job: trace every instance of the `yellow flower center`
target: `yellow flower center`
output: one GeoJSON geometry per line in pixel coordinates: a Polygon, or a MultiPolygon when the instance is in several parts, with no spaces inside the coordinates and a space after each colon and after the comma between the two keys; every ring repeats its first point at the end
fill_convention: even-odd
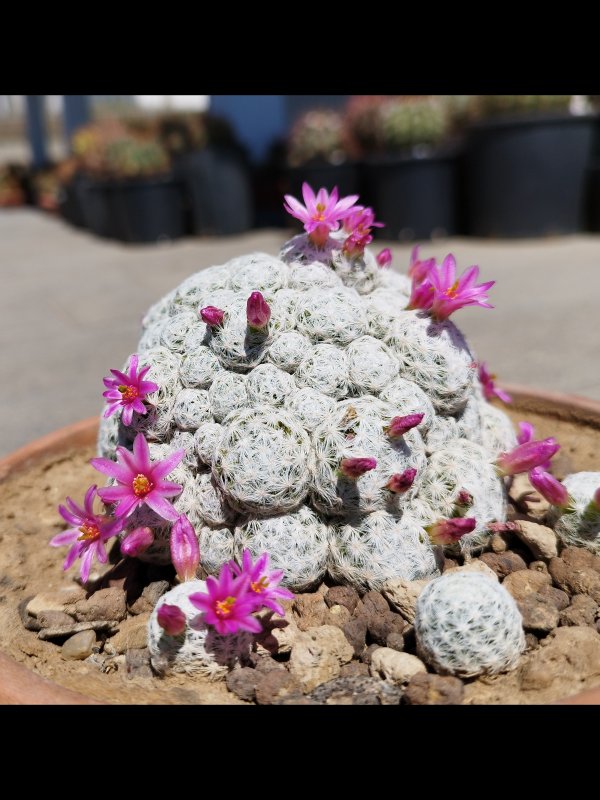
{"type": "Polygon", "coordinates": [[[119,385],[118,390],[122,395],[124,401],[129,402],[135,400],[138,396],[138,390],[135,386],[131,386],[119,385]]]}
{"type": "Polygon", "coordinates": [[[154,486],[147,476],[142,474],[138,474],[134,479],[132,484],[133,488],[134,494],[139,497],[144,497],[152,490],[154,486]]]}
{"type": "Polygon", "coordinates": [[[230,615],[233,610],[236,601],[236,597],[229,596],[225,600],[216,602],[216,612],[218,616],[222,617],[226,617],[230,615]]]}
{"type": "Polygon", "coordinates": [[[260,580],[255,582],[251,582],[250,586],[253,592],[260,594],[268,588],[269,584],[268,578],[264,575],[260,580]]]}
{"type": "Polygon", "coordinates": [[[84,523],[79,529],[82,535],[78,537],[78,541],[91,541],[97,539],[100,535],[99,527],[95,524],[84,523]]]}
{"type": "Polygon", "coordinates": [[[322,203],[318,203],[316,206],[316,212],[317,212],[314,216],[315,221],[323,222],[325,218],[324,213],[325,207],[322,203]]]}
{"type": "Polygon", "coordinates": [[[455,298],[457,294],[458,285],[459,281],[457,280],[450,288],[446,290],[445,294],[450,298],[455,298]]]}

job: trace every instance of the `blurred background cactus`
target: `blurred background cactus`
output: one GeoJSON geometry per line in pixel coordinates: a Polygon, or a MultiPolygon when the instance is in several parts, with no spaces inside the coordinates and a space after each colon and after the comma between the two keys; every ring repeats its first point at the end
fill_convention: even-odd
{"type": "Polygon", "coordinates": [[[326,109],[315,109],[304,114],[298,118],[292,127],[288,139],[288,161],[293,167],[312,162],[324,162],[332,164],[339,164],[347,160],[352,145],[349,139],[342,114],[338,111],[326,109]]]}

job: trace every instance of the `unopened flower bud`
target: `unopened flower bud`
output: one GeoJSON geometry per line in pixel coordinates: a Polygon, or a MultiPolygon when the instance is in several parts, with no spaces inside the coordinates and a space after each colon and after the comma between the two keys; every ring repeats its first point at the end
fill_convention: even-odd
{"type": "Polygon", "coordinates": [[[154,534],[150,527],[138,527],[130,532],[120,543],[120,548],[123,555],[135,557],[145,552],[151,545],[154,541],[154,534]]]}
{"type": "Polygon", "coordinates": [[[351,457],[347,458],[343,458],[340,463],[339,471],[342,476],[351,479],[357,479],[365,473],[376,468],[377,462],[375,458],[360,458],[351,457]]]}
{"type": "Polygon", "coordinates": [[[170,537],[170,543],[171,559],[180,581],[194,580],[200,560],[200,556],[198,540],[194,529],[185,514],[181,514],[172,526],[170,537]]]}
{"type": "Polygon", "coordinates": [[[157,620],[159,624],[169,636],[177,636],[184,632],[186,627],[186,616],[179,606],[164,603],[158,610],[157,615],[157,620]]]}

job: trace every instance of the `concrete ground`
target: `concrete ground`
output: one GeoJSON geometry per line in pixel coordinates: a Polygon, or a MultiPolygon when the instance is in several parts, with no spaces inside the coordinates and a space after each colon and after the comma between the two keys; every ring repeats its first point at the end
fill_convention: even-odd
{"type": "MultiPolygon", "coordinates": [[[[275,254],[284,238],[285,231],[260,231],[227,238],[188,238],[172,244],[133,246],[103,241],[34,210],[0,210],[0,372],[4,377],[0,400],[0,456],[59,427],[100,412],[102,405],[102,379],[111,367],[119,367],[137,345],[142,314],[153,303],[194,271],[256,249],[275,254]]],[[[441,258],[449,251],[455,254],[460,270],[474,263],[481,267],[481,280],[497,280],[490,297],[496,309],[465,308],[453,317],[477,353],[504,381],[582,395],[600,400],[600,308],[600,237],[583,235],[539,240],[497,241],[456,238],[423,245],[423,255],[441,258]]],[[[393,244],[394,266],[406,271],[411,246],[393,244]]]]}

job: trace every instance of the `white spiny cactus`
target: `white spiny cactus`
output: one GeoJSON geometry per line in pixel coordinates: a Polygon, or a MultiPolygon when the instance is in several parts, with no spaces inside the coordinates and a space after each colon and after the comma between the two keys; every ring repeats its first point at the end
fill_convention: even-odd
{"type": "Polygon", "coordinates": [[[475,572],[459,572],[444,575],[430,582],[418,597],[414,622],[418,655],[440,673],[468,677],[485,674],[492,675],[513,669],[525,647],[525,641],[521,615],[513,598],[507,590],[493,578],[475,572]]]}
{"type": "Polygon", "coordinates": [[[571,505],[565,509],[552,506],[547,517],[564,545],[569,546],[585,547],[596,555],[600,555],[600,508],[592,502],[596,491],[600,488],[600,472],[588,472],[571,473],[562,482],[567,490],[572,501],[571,505]]]}

